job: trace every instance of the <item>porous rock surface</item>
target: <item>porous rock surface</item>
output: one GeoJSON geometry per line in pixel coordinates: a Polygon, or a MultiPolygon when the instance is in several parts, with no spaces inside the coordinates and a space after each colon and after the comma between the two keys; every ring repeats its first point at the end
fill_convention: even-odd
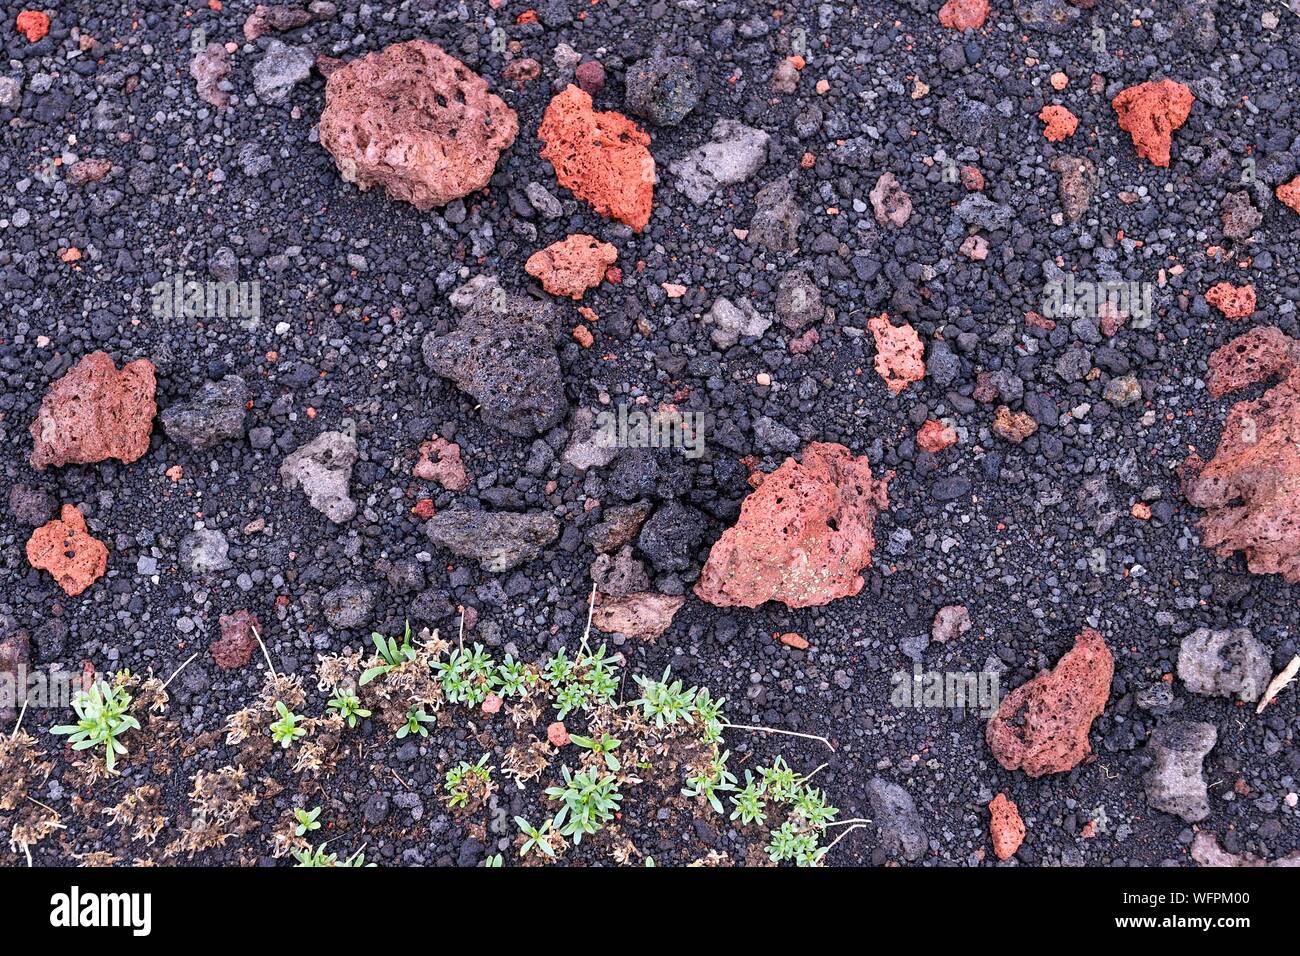
{"type": "Polygon", "coordinates": [[[1200,628],[1183,638],[1176,663],[1178,676],[1192,693],[1215,696],[1236,696],[1247,703],[1257,701],[1268,685],[1272,675],[1270,652],[1245,628],[1219,629],[1200,628]]]}
{"type": "Polygon", "coordinates": [[[1088,734],[1093,720],[1103,712],[1109,694],[1113,671],[1113,658],[1102,636],[1094,630],[1086,629],[1052,671],[1044,671],[1008,694],[986,726],[986,739],[994,756],[1003,767],[1009,770],[1021,769],[1030,777],[1065,772],[1077,766],[1090,752],[1088,734]]]}
{"type": "Polygon", "coordinates": [[[1016,853],[1023,841],[1026,829],[1015,802],[1008,799],[1004,793],[1000,793],[989,803],[990,819],[990,834],[995,854],[999,860],[1007,860],[1016,853]]]}
{"type": "Polygon", "coordinates": [[[286,457],[282,463],[280,473],[284,486],[291,490],[300,488],[307,496],[311,506],[335,523],[343,523],[352,518],[356,511],[356,505],[348,493],[352,469],[358,457],[356,439],[342,432],[324,432],[286,457]]]}
{"type": "Polygon", "coordinates": [[[540,280],[545,291],[553,295],[564,296],[577,300],[589,289],[598,286],[604,278],[606,270],[617,261],[617,248],[588,234],[578,233],[552,244],[530,256],[525,265],[525,271],[540,280]]]}
{"type": "Polygon", "coordinates": [[[864,582],[860,572],[871,564],[876,514],[888,507],[887,485],[893,473],[874,480],[867,457],[855,457],[842,444],[812,443],[804,451],[800,462],[790,457],[742,502],[739,520],[714,543],[695,589],[696,596],[714,605],[755,607],[772,599],[793,608],[821,605],[860,592],[864,582]]]}
{"type": "Polygon", "coordinates": [[[108,551],[105,545],[90,534],[83,515],[76,506],[64,504],[59,517],[36,529],[26,546],[27,558],[32,567],[47,571],[70,597],[83,592],[106,572],[108,551]]]}
{"type": "Polygon", "coordinates": [[[516,114],[503,100],[488,91],[486,81],[434,44],[422,39],[394,44],[353,61],[331,73],[326,83],[326,104],[319,121],[320,143],[331,153],[343,178],[364,190],[375,185],[384,187],[389,198],[406,201],[425,211],[486,187],[501,153],[513,143],[519,129],[516,114]]]}
{"type": "Polygon", "coordinates": [[[1167,79],[1159,81],[1149,81],[1126,88],[1114,97],[1111,104],[1117,115],[1120,128],[1130,134],[1138,156],[1149,160],[1156,166],[1169,167],[1173,132],[1185,122],[1196,99],[1187,85],[1167,79]]]}
{"type": "Polygon", "coordinates": [[[109,354],[100,351],[86,355],[50,387],[30,428],[34,444],[29,463],[38,470],[71,464],[92,464],[111,458],[127,463],[136,461],[148,451],[153,419],[156,412],[154,365],[147,359],[136,359],[118,370],[109,354]]]}
{"type": "Polygon", "coordinates": [[[1203,775],[1203,760],[1216,743],[1218,732],[1212,723],[1186,721],[1173,721],[1159,725],[1149,738],[1146,749],[1154,761],[1143,778],[1148,803],[1155,809],[1178,816],[1188,823],[1197,823],[1210,815],[1210,808],[1207,785],[1203,775]]]}
{"type": "Polygon", "coordinates": [[[887,313],[868,319],[868,327],[874,338],[877,351],[875,362],[876,370],[891,391],[897,394],[913,382],[920,381],[925,375],[924,348],[917,333],[909,323],[896,326],[891,322],[887,313]]]}
{"type": "Polygon", "coordinates": [[[570,85],[549,102],[538,131],[538,138],[545,144],[539,155],[553,166],[559,184],[587,203],[601,215],[618,220],[640,232],[648,223],[652,207],[656,165],[649,149],[650,136],[618,112],[594,112],[591,96],[576,86],[570,85]]]}

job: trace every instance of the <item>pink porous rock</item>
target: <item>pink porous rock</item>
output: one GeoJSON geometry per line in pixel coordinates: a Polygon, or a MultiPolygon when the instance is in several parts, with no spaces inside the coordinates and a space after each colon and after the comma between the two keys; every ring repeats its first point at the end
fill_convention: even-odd
{"type": "Polygon", "coordinates": [[[221,615],[218,620],[220,637],[210,645],[210,652],[216,664],[224,670],[238,669],[247,665],[258,645],[254,631],[260,632],[260,625],[256,616],[246,609],[239,609],[228,615],[221,615]]]}
{"type": "Polygon", "coordinates": [[[888,507],[887,486],[894,473],[874,480],[867,457],[855,457],[842,444],[812,443],[804,450],[801,462],[789,457],[743,501],[739,519],[713,546],[694,591],[703,600],[714,605],[754,607],[772,599],[792,608],[816,606],[859,593],[865,582],[860,572],[871,565],[876,514],[888,507]]]}
{"type": "Polygon", "coordinates": [[[599,285],[604,278],[606,271],[617,259],[617,250],[613,245],[601,241],[590,235],[581,233],[569,236],[533,254],[525,263],[525,272],[541,280],[544,290],[550,294],[580,300],[586,291],[599,285]]]}
{"type": "Polygon", "coordinates": [[[1300,176],[1297,176],[1288,182],[1277,187],[1275,191],[1276,197],[1295,212],[1300,213],[1300,176]]]}
{"type": "Polygon", "coordinates": [[[84,591],[106,572],[108,551],[104,544],[90,535],[83,515],[77,507],[64,504],[59,517],[36,529],[26,546],[26,556],[32,567],[47,571],[69,596],[76,596],[84,591]]]}
{"type": "Polygon", "coordinates": [[[1039,119],[1045,124],[1044,135],[1049,142],[1059,142],[1073,135],[1077,129],[1078,119],[1070,110],[1063,106],[1052,104],[1043,107],[1039,114],[1039,119]]]}
{"type": "Polygon", "coordinates": [[[916,441],[919,448],[932,454],[936,454],[957,443],[958,435],[953,428],[933,419],[929,419],[924,422],[918,432],[916,441]]]}
{"type": "Polygon", "coordinates": [[[469,487],[469,481],[461,459],[459,446],[436,435],[420,445],[420,458],[413,469],[413,474],[418,478],[439,483],[446,490],[456,492],[463,491],[469,487]]]}
{"type": "Polygon", "coordinates": [[[685,603],[685,597],[660,594],[652,592],[642,592],[619,596],[600,595],[599,602],[592,610],[592,624],[604,633],[619,633],[637,640],[654,641],[668,629],[676,613],[685,603]]]}
{"type": "Polygon", "coordinates": [[[990,825],[990,834],[995,854],[999,860],[1006,860],[1015,854],[1023,842],[1026,830],[1016,804],[1000,792],[990,803],[988,808],[991,814],[990,825]]]}
{"type": "Polygon", "coordinates": [[[1205,294],[1206,302],[1215,307],[1229,319],[1244,319],[1253,315],[1256,307],[1256,294],[1252,285],[1235,286],[1225,281],[1212,286],[1205,294]]]}
{"type": "Polygon", "coordinates": [[[482,712],[487,715],[491,715],[499,712],[503,704],[503,698],[496,693],[489,693],[482,702],[481,707],[482,712]]]}
{"type": "Polygon", "coordinates": [[[983,26],[989,13],[989,0],[949,0],[939,11],[938,18],[942,26],[962,32],[966,30],[978,30],[983,26]]]}
{"type": "Polygon", "coordinates": [[[874,338],[877,350],[874,367],[891,391],[897,394],[907,388],[910,383],[921,380],[925,375],[924,349],[919,337],[909,323],[894,327],[887,313],[868,319],[868,326],[874,338]]]}
{"type": "Polygon", "coordinates": [[[1007,770],[1021,769],[1030,777],[1070,771],[1090,753],[1088,735],[1092,722],[1102,713],[1109,695],[1113,672],[1113,658],[1102,636],[1094,630],[1087,629],[1076,638],[1073,648],[1062,657],[1053,670],[1042,672],[1007,695],[986,727],[986,739],[995,758],[1007,770]]]}
{"type": "Polygon", "coordinates": [[[561,721],[555,721],[548,725],[547,730],[547,738],[549,743],[558,748],[566,746],[570,743],[571,738],[563,722],[561,721]]]}
{"type": "Polygon", "coordinates": [[[1283,379],[1257,400],[1237,402],[1229,412],[1214,457],[1206,464],[1194,455],[1184,469],[1183,490],[1190,504],[1207,512],[1199,523],[1203,545],[1214,549],[1221,558],[1241,551],[1252,574],[1280,574],[1289,583],[1300,583],[1300,343],[1272,327],[1257,327],[1215,352],[1211,359],[1210,393],[1218,395],[1279,376],[1283,379]]]}
{"type": "Polygon", "coordinates": [[[1013,411],[1008,406],[1002,405],[996,409],[992,429],[995,433],[1006,440],[1017,444],[1021,443],[1034,434],[1039,428],[1038,422],[1027,413],[1022,411],[1013,411]]]}
{"type": "Polygon", "coordinates": [[[518,132],[517,115],[499,97],[489,92],[485,80],[428,40],[411,40],[371,53],[332,72],[326,83],[326,104],[319,121],[319,135],[322,146],[331,153],[343,178],[364,190],[377,184],[384,187],[389,198],[406,201],[425,211],[486,187],[502,151],[512,144],[518,132]]]}
{"type": "Polygon", "coordinates": [[[29,463],[37,470],[70,464],[91,464],[114,458],[126,463],[134,462],[148,451],[153,419],[157,410],[155,399],[156,380],[153,363],[146,359],[132,361],[118,370],[110,356],[101,351],[86,355],[50,387],[30,428],[34,444],[29,463]]]}
{"type": "Polygon", "coordinates": [[[575,70],[574,77],[579,87],[585,92],[593,96],[599,94],[604,88],[606,77],[605,71],[601,63],[597,61],[590,60],[580,63],[575,70]]]}
{"type": "Polygon", "coordinates": [[[1114,97],[1111,104],[1117,115],[1120,128],[1130,134],[1139,158],[1147,158],[1156,166],[1169,167],[1172,133],[1185,122],[1196,99],[1187,85],[1166,79],[1156,82],[1145,82],[1125,89],[1114,97]]]}
{"type": "Polygon", "coordinates": [[[640,233],[647,224],[652,210],[655,163],[649,148],[650,136],[620,113],[593,111],[591,95],[571,84],[549,102],[538,130],[538,138],[545,144],[539,155],[551,163],[559,184],[587,203],[600,215],[620,221],[640,233]]]}

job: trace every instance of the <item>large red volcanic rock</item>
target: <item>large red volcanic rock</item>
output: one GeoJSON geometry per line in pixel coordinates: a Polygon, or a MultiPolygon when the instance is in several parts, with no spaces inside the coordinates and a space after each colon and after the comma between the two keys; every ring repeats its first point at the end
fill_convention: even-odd
{"type": "Polygon", "coordinates": [[[519,128],[515,112],[488,89],[485,80],[436,45],[424,40],[412,40],[373,52],[331,72],[326,83],[326,104],[319,121],[320,144],[331,153],[343,178],[364,190],[377,184],[384,187],[389,198],[408,201],[423,211],[444,204],[487,186],[501,152],[512,144],[519,128]]]}
{"type": "Polygon", "coordinates": [[[860,572],[871,564],[876,513],[888,507],[887,485],[892,473],[879,480],[873,479],[867,457],[854,457],[844,445],[814,442],[803,451],[802,462],[789,458],[771,474],[743,501],[738,522],[715,543],[694,590],[698,597],[714,605],[755,607],[771,599],[793,608],[822,605],[859,592],[865,583],[860,572]]]}
{"type": "Polygon", "coordinates": [[[110,356],[103,352],[94,352],[84,357],[50,387],[29,430],[34,442],[29,463],[38,470],[69,464],[93,464],[112,457],[127,463],[137,460],[148,451],[153,418],[157,410],[155,400],[155,368],[149,360],[141,359],[128,363],[119,372],[110,356]]]}
{"type": "Polygon", "coordinates": [[[1283,379],[1254,401],[1237,402],[1230,410],[1214,457],[1206,464],[1193,454],[1186,464],[1182,489],[1190,504],[1207,511],[1200,523],[1203,544],[1223,557],[1240,550],[1251,573],[1280,574],[1289,582],[1300,582],[1300,343],[1272,327],[1257,327],[1220,348],[1211,356],[1208,388],[1214,397],[1277,377],[1283,379]]]}
{"type": "Polygon", "coordinates": [[[1189,88],[1181,83],[1167,79],[1156,82],[1144,82],[1121,91],[1111,102],[1117,115],[1120,128],[1130,133],[1139,158],[1148,158],[1155,166],[1169,167],[1172,133],[1186,121],[1195,98],[1189,88]]]}
{"type": "Polygon", "coordinates": [[[1109,694],[1113,671],[1113,658],[1104,640],[1098,632],[1088,629],[1076,637],[1074,647],[1062,657],[1053,670],[1044,671],[1007,695],[986,727],[986,739],[994,756],[1003,767],[1009,770],[1021,769],[1030,777],[1069,771],[1090,753],[1088,734],[1093,720],[1103,712],[1109,694]]]}
{"type": "Polygon", "coordinates": [[[36,529],[26,546],[27,558],[32,567],[48,571],[68,595],[74,596],[83,592],[106,571],[108,551],[104,544],[90,535],[83,514],[74,505],[64,505],[60,517],[36,529]]]}
{"type": "Polygon", "coordinates": [[[640,232],[648,222],[652,210],[655,163],[649,149],[650,136],[618,112],[597,112],[593,110],[591,96],[576,86],[570,85],[550,101],[538,131],[538,137],[545,144],[539,155],[553,166],[559,184],[590,205],[601,215],[618,220],[640,232]]]}

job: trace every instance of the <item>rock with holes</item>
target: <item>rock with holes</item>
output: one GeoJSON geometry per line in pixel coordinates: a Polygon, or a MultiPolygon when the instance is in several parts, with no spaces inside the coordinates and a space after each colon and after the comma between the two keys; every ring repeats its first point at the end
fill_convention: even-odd
{"type": "Polygon", "coordinates": [[[990,819],[990,834],[995,854],[999,860],[1007,860],[1017,852],[1023,841],[1026,829],[1015,802],[1011,801],[1004,793],[1000,793],[989,803],[990,819]]]}
{"type": "Polygon", "coordinates": [[[72,464],[93,464],[111,458],[127,463],[136,461],[148,451],[153,418],[156,413],[154,365],[148,359],[138,359],[117,369],[111,357],[103,352],[94,352],[85,356],[50,387],[30,428],[33,444],[30,462],[35,469],[72,464]]]}
{"type": "Polygon", "coordinates": [[[326,84],[325,107],[319,122],[320,143],[333,157],[342,177],[363,190],[381,185],[390,198],[410,202],[422,211],[445,204],[487,186],[501,153],[513,143],[518,131],[517,115],[499,97],[489,92],[485,81],[459,61],[428,40],[411,40],[371,53],[332,72],[326,84]]]}
{"type": "Polygon", "coordinates": [[[1117,115],[1120,128],[1130,134],[1138,156],[1149,160],[1156,166],[1169,167],[1173,132],[1185,122],[1196,99],[1187,85],[1166,79],[1159,81],[1145,82],[1125,89],[1114,97],[1111,104],[1117,115]]]}
{"type": "Polygon", "coordinates": [[[224,441],[241,439],[244,434],[248,390],[245,381],[237,375],[228,375],[219,382],[206,382],[190,401],[172,404],[158,416],[169,439],[197,451],[209,449],[224,441]]]}
{"type": "Polygon", "coordinates": [[[893,473],[875,480],[866,457],[855,457],[843,445],[813,442],[804,450],[801,461],[790,457],[764,480],[742,503],[739,519],[713,546],[695,589],[696,596],[714,605],[755,607],[772,599],[792,608],[823,605],[835,599],[858,594],[864,583],[861,571],[871,565],[876,514],[888,507],[887,485],[893,473]]]}
{"type": "Polygon", "coordinates": [[[1102,713],[1109,695],[1113,671],[1113,658],[1102,636],[1090,628],[1076,637],[1074,647],[1061,658],[1053,670],[1044,671],[1008,694],[986,726],[986,740],[995,758],[1007,770],[1021,769],[1030,777],[1070,771],[1091,752],[1088,736],[1092,722],[1102,713]]]}
{"type": "Polygon", "coordinates": [[[1149,739],[1145,750],[1154,762],[1143,778],[1148,804],[1157,810],[1177,816],[1189,823],[1197,823],[1210,815],[1210,808],[1207,785],[1203,775],[1203,760],[1217,742],[1217,730],[1213,724],[1187,721],[1173,721],[1159,725],[1149,739]]]}
{"type": "Polygon", "coordinates": [[[443,336],[430,331],[423,343],[423,355],[428,368],[451,381],[476,400],[485,422],[519,437],[530,437],[553,427],[566,417],[569,408],[555,345],[558,321],[555,305],[515,295],[494,286],[474,298],[469,309],[458,318],[455,330],[443,336]]]}
{"type": "Polygon", "coordinates": [[[356,504],[349,495],[349,485],[353,466],[358,458],[356,438],[341,432],[324,432],[285,458],[280,469],[280,475],[286,490],[300,489],[307,495],[310,505],[335,523],[342,523],[351,519],[356,511],[356,504]]]}
{"type": "Polygon", "coordinates": [[[538,138],[545,144],[539,155],[554,167],[559,184],[590,205],[599,214],[622,222],[639,232],[648,224],[653,203],[655,164],[649,149],[650,137],[634,123],[618,113],[593,111],[591,96],[576,86],[570,85],[549,102],[538,131],[538,138]]]}
{"type": "Polygon", "coordinates": [[[569,236],[533,254],[525,263],[525,271],[540,280],[545,291],[550,294],[580,300],[586,291],[599,285],[605,277],[606,270],[617,261],[618,253],[613,245],[601,241],[590,235],[581,233],[569,236]]]}
{"type": "Polygon", "coordinates": [[[876,344],[875,368],[889,389],[896,394],[906,389],[909,384],[921,380],[925,375],[924,348],[919,337],[911,325],[907,323],[897,326],[892,323],[887,313],[868,319],[868,325],[876,344]]]}
{"type": "Polygon", "coordinates": [[[621,596],[600,595],[592,614],[592,625],[604,633],[617,633],[636,640],[654,641],[670,627],[676,613],[685,604],[686,596],[673,596],[650,592],[639,592],[621,596]]]}
{"type": "Polygon", "coordinates": [[[867,791],[872,810],[872,817],[879,829],[881,847],[889,854],[913,862],[920,859],[929,847],[924,819],[917,809],[913,798],[904,788],[897,784],[876,776],[867,783],[867,791]]]}
{"type": "Polygon", "coordinates": [[[59,517],[36,529],[26,546],[27,558],[32,567],[47,571],[69,596],[76,596],[84,591],[106,572],[108,551],[105,545],[90,534],[83,515],[77,507],[64,504],[59,517]]]}
{"type": "Polygon", "coordinates": [[[559,522],[549,513],[522,514],[518,513],[450,510],[439,513],[426,523],[424,529],[427,536],[434,544],[458,556],[477,561],[484,571],[500,572],[512,569],[541,555],[543,549],[559,536],[559,522]]]}
{"type": "Polygon", "coordinates": [[[1214,696],[1235,696],[1248,703],[1258,700],[1268,685],[1272,675],[1270,651],[1246,629],[1240,628],[1215,630],[1200,628],[1182,639],[1177,660],[1177,675],[1192,693],[1214,696]]]}
{"type": "Polygon", "coordinates": [[[257,617],[246,609],[239,609],[228,615],[219,615],[219,638],[211,644],[209,650],[216,664],[224,670],[234,670],[247,665],[258,645],[254,631],[260,633],[261,629],[257,617]]]}

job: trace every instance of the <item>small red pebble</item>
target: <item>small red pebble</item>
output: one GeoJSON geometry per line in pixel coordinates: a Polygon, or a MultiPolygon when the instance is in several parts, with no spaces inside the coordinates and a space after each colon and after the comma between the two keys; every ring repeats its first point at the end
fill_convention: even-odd
{"type": "Polygon", "coordinates": [[[482,712],[489,715],[499,712],[502,706],[503,702],[502,698],[495,693],[491,693],[486,696],[481,706],[482,712]]]}
{"type": "Polygon", "coordinates": [[[429,520],[435,515],[435,508],[433,502],[429,499],[425,498],[418,501],[416,505],[412,508],[412,512],[418,516],[421,520],[429,520]]]}
{"type": "Polygon", "coordinates": [[[580,63],[576,68],[574,76],[579,87],[584,91],[594,96],[603,90],[607,78],[602,63],[593,60],[580,63]]]}
{"type": "Polygon", "coordinates": [[[923,450],[932,454],[936,454],[957,443],[958,437],[954,429],[936,420],[931,419],[924,422],[917,435],[916,444],[923,450]]]}
{"type": "Polygon", "coordinates": [[[799,634],[791,632],[780,634],[779,640],[785,645],[798,650],[807,650],[810,646],[809,642],[799,634]]]}
{"type": "Polygon", "coordinates": [[[557,747],[564,747],[570,743],[570,737],[563,722],[557,721],[547,726],[547,738],[549,743],[557,747]]]}
{"type": "Polygon", "coordinates": [[[1131,516],[1138,520],[1146,521],[1151,518],[1152,512],[1150,506],[1143,502],[1136,502],[1131,509],[1131,516]]]}
{"type": "Polygon", "coordinates": [[[1229,319],[1244,319],[1253,315],[1256,307],[1256,294],[1252,285],[1235,286],[1228,282],[1224,281],[1216,284],[1205,293],[1206,302],[1215,307],[1229,319]]]}
{"type": "Polygon", "coordinates": [[[800,167],[803,169],[810,169],[814,167],[816,163],[816,157],[810,152],[805,152],[800,159],[800,167]]]}
{"type": "Polygon", "coordinates": [[[594,342],[594,338],[590,330],[584,324],[573,327],[572,336],[583,349],[590,348],[594,342]]]}
{"type": "Polygon", "coordinates": [[[38,42],[48,34],[50,23],[49,16],[40,11],[24,10],[18,14],[15,24],[17,31],[25,36],[30,43],[38,42]]]}
{"type": "Polygon", "coordinates": [[[983,190],[985,185],[985,180],[980,170],[974,166],[966,165],[960,169],[960,180],[962,185],[969,191],[979,192],[983,190]]]}
{"type": "Polygon", "coordinates": [[[1045,123],[1044,136],[1049,142],[1059,142],[1073,135],[1077,129],[1078,119],[1071,111],[1062,106],[1053,104],[1043,107],[1038,118],[1045,123]]]}
{"type": "Polygon", "coordinates": [[[528,9],[519,14],[515,21],[517,25],[527,24],[537,22],[538,18],[538,14],[536,10],[528,9]]]}

